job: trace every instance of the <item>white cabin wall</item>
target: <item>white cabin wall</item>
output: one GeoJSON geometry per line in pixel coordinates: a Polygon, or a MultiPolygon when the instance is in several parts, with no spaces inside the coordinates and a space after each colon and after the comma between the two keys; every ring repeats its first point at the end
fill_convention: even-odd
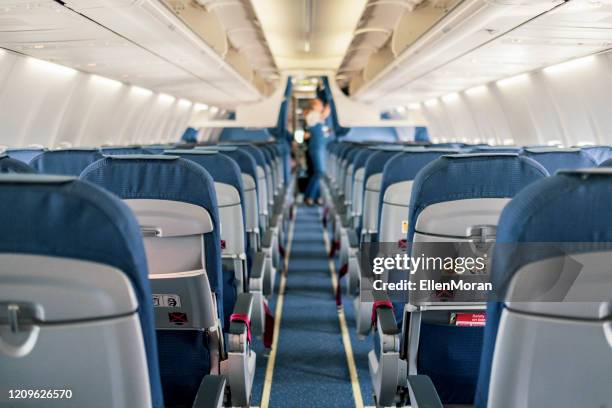
{"type": "Polygon", "coordinates": [[[426,119],[432,136],[437,141],[465,140],[475,143],[484,142],[499,144],[531,145],[560,143],[567,146],[590,143],[595,144],[612,144],[612,117],[609,110],[612,102],[612,53],[606,53],[577,60],[471,89],[452,95],[427,101],[421,104],[421,112],[426,119]]]}
{"type": "Polygon", "coordinates": [[[178,141],[187,127],[193,111],[193,103],[117,81],[86,73],[6,51],[0,49],[0,145],[15,147],[37,144],[54,148],[65,141],[75,146],[97,146],[110,143],[117,145],[123,144],[169,142],[178,141]]]}

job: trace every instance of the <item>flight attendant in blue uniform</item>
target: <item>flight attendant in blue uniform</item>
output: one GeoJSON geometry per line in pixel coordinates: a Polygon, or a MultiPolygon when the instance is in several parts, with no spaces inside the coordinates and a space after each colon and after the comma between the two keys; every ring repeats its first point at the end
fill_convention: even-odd
{"type": "Polygon", "coordinates": [[[315,202],[321,204],[320,191],[320,181],[325,171],[326,163],[326,151],[327,137],[324,124],[326,119],[330,113],[330,109],[329,105],[325,106],[320,99],[312,99],[305,117],[309,132],[309,136],[307,140],[308,146],[308,153],[313,167],[310,180],[305,191],[305,204],[314,206],[315,202]]]}

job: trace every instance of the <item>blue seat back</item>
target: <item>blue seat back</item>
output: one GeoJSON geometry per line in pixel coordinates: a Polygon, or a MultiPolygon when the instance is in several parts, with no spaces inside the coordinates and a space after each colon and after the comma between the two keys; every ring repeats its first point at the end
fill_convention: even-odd
{"type": "Polygon", "coordinates": [[[596,163],[600,164],[607,160],[612,159],[612,147],[608,146],[588,146],[580,148],[589,155],[596,163]]]}
{"type": "Polygon", "coordinates": [[[12,158],[5,154],[0,153],[0,173],[36,173],[36,170],[27,164],[22,161],[12,158]]]}
{"type": "MultiPolygon", "coordinates": [[[[487,408],[492,400],[498,400],[500,396],[491,394],[495,387],[498,393],[512,392],[534,405],[604,406],[612,401],[609,387],[611,358],[609,340],[604,340],[605,315],[601,313],[610,299],[591,299],[583,296],[580,300],[568,298],[568,303],[533,302],[528,300],[511,306],[498,299],[487,304],[487,321],[475,404],[476,408],[487,408]],[[518,324],[530,324],[530,330],[521,337],[508,334],[501,338],[501,325],[518,324]],[[530,381],[524,382],[516,377],[516,369],[508,356],[514,359],[530,372],[530,381]],[[514,370],[512,374],[497,372],[497,388],[491,383],[494,357],[499,352],[497,369],[501,371],[514,370]],[[503,356],[510,343],[521,349],[521,355],[503,356]],[[572,380],[572,386],[564,387],[563,377],[572,380]],[[509,380],[513,375],[517,381],[509,380]]],[[[495,289],[505,288],[521,274],[543,271],[536,269],[527,269],[528,265],[561,255],[566,259],[592,255],[612,253],[612,222],[609,204],[612,199],[612,170],[606,169],[562,171],[551,177],[534,183],[523,190],[505,207],[498,224],[497,241],[500,245],[494,249],[491,279],[495,289]]],[[[611,286],[612,274],[603,282],[586,277],[592,270],[584,263],[580,272],[582,279],[588,278],[590,287],[611,286]]],[[[554,268],[560,276],[563,272],[563,268],[554,268]]],[[[581,276],[576,276],[571,283],[576,284],[581,276]]]]}
{"type": "Polygon", "coordinates": [[[30,161],[30,165],[40,173],[48,174],[65,175],[78,176],[87,166],[103,157],[99,150],[95,149],[63,149],[61,150],[48,150],[36,156],[30,161]]]}
{"type": "Polygon", "coordinates": [[[125,147],[103,147],[100,149],[103,155],[141,155],[152,154],[153,152],[147,148],[136,146],[127,146],[125,147]]]}
{"type": "MultiPolygon", "coordinates": [[[[155,337],[152,299],[145,254],[138,224],[128,207],[113,195],[89,183],[77,180],[73,177],[40,175],[14,175],[0,175],[0,223],[4,231],[0,238],[0,254],[27,254],[88,261],[110,266],[122,271],[130,282],[138,302],[137,312],[143,337],[148,369],[152,402],[155,408],[164,408],[160,382],[157,346],[155,337]]],[[[73,357],[68,349],[67,359],[73,357]]],[[[75,374],[87,376],[87,372],[75,374]]],[[[52,364],[50,358],[46,363],[52,364]]],[[[82,367],[89,370],[93,367],[82,367]]]]}
{"type": "Polygon", "coordinates": [[[23,162],[29,164],[32,159],[43,152],[46,149],[38,148],[8,148],[5,152],[8,156],[12,158],[23,162]]]}
{"type": "Polygon", "coordinates": [[[350,141],[359,142],[363,141],[372,142],[387,142],[392,143],[398,141],[398,135],[394,127],[353,127],[346,135],[342,137],[342,141],[350,141]]]}
{"type": "Polygon", "coordinates": [[[268,141],[272,139],[272,138],[267,129],[248,128],[238,127],[234,127],[232,128],[224,128],[219,137],[219,142],[245,142],[268,141]]]}
{"type": "MultiPolygon", "coordinates": [[[[500,206],[530,184],[547,176],[547,171],[535,161],[515,154],[500,153],[496,154],[463,154],[443,156],[431,162],[420,171],[414,179],[409,210],[408,242],[424,242],[414,236],[418,222],[420,235],[453,237],[456,241],[462,240],[454,237],[458,233],[446,231],[456,227],[453,218],[471,222],[469,218],[464,219],[466,211],[488,220],[499,217],[500,206]],[[436,204],[475,199],[470,204],[458,203],[456,211],[447,207],[443,210],[446,224],[424,224],[419,218],[424,211],[430,212],[436,204]],[[492,206],[493,210],[480,213],[478,205],[488,209],[492,206]]],[[[417,365],[419,373],[430,375],[444,403],[451,404],[468,404],[473,402],[478,374],[483,334],[483,327],[465,327],[431,322],[424,317],[420,327],[421,332],[418,344],[417,365]]],[[[400,303],[395,311],[400,319],[403,315],[404,304],[400,303]]],[[[467,233],[468,228],[457,223],[463,234],[467,233]]],[[[420,247],[418,252],[425,251],[426,247],[420,247]]],[[[480,218],[477,225],[482,225],[480,218]]]]}
{"type": "Polygon", "coordinates": [[[531,158],[535,160],[546,168],[550,174],[552,174],[561,169],[571,169],[597,167],[597,164],[594,159],[585,152],[579,149],[544,148],[526,148],[522,154],[527,157],[531,158]]]}

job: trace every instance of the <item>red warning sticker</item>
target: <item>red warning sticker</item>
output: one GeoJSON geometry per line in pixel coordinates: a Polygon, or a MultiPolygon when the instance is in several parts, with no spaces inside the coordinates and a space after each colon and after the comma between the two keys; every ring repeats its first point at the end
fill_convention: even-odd
{"type": "Polygon", "coordinates": [[[182,325],[187,323],[188,321],[187,315],[186,313],[178,312],[172,312],[168,314],[169,318],[169,322],[176,325],[182,325]]]}
{"type": "Polygon", "coordinates": [[[486,313],[456,313],[451,316],[451,323],[453,323],[457,326],[465,326],[480,327],[485,326],[486,322],[486,313]]]}

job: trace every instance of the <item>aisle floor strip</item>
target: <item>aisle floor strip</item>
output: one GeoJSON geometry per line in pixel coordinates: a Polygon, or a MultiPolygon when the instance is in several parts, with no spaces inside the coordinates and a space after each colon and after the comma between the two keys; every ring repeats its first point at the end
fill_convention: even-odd
{"type": "Polygon", "coordinates": [[[280,275],[281,275],[274,316],[275,316],[273,340],[270,353],[268,359],[261,401],[260,408],[268,408],[269,404],[276,358],[279,337],[286,284],[286,273],[288,269],[289,259],[291,252],[293,241],[295,221],[296,221],[298,208],[295,206],[294,215],[289,227],[287,248],[286,248],[283,266],[283,270],[280,275]]]}
{"type": "MultiPolygon", "coordinates": [[[[338,317],[341,330],[342,341],[345,351],[354,400],[356,408],[364,408],[364,405],[354,357],[351,342],[343,308],[338,308],[338,317]]],[[[329,258],[328,263],[331,276],[333,292],[335,295],[336,289],[339,284],[336,271],[335,262],[333,258],[329,258]]],[[[323,227],[323,237],[327,253],[329,253],[330,248],[330,243],[327,230],[323,227]]]]}

